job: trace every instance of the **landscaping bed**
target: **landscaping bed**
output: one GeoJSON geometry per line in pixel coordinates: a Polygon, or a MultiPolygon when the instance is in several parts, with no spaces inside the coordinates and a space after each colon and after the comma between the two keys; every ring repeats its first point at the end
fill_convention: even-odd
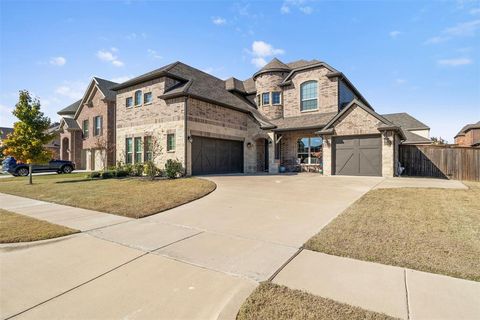
{"type": "Polygon", "coordinates": [[[0,243],[7,243],[24,242],[42,240],[54,238],[69,235],[80,231],[66,227],[50,223],[46,221],[40,220],[0,209],[0,243]]]}
{"type": "Polygon", "coordinates": [[[465,182],[469,190],[417,188],[379,189],[370,191],[335,219],[305,244],[305,248],[334,255],[398,266],[472,280],[480,281],[480,182],[465,182]]]}
{"type": "Polygon", "coordinates": [[[237,316],[237,320],[267,320],[274,319],[278,320],[303,319],[310,319],[314,320],[323,319],[341,320],[348,319],[395,319],[386,315],[366,310],[317,296],[297,290],[290,289],[286,287],[270,283],[263,283],[256,289],[242,305],[237,316]]]}
{"type": "Polygon", "coordinates": [[[136,218],[148,216],[189,202],[204,196],[214,190],[217,186],[212,182],[207,180],[194,178],[168,179],[161,179],[151,180],[147,178],[134,178],[128,177],[120,179],[87,179],[85,174],[53,175],[34,176],[34,185],[28,185],[26,176],[0,180],[0,192],[77,207],[136,218]]]}

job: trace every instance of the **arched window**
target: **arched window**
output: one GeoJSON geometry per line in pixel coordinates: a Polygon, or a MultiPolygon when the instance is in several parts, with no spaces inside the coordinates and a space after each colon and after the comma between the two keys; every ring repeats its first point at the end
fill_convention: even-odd
{"type": "Polygon", "coordinates": [[[142,104],[142,92],[141,90],[137,90],[134,95],[135,99],[134,98],[135,102],[135,106],[138,106],[142,104]]]}
{"type": "Polygon", "coordinates": [[[301,105],[301,111],[305,111],[314,110],[318,108],[318,104],[317,81],[309,81],[302,83],[300,87],[301,105]]]}

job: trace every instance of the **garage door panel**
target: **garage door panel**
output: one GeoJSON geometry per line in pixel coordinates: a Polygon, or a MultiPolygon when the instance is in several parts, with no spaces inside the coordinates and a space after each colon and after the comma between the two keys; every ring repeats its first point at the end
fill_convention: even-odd
{"type": "Polygon", "coordinates": [[[373,135],[371,136],[359,136],[335,137],[333,149],[334,155],[334,173],[338,175],[378,176],[381,176],[381,139],[380,135],[373,135]]]}
{"type": "Polygon", "coordinates": [[[192,174],[196,175],[203,174],[228,173],[238,173],[243,172],[243,142],[241,141],[218,139],[195,136],[194,135],[192,145],[192,174]]]}

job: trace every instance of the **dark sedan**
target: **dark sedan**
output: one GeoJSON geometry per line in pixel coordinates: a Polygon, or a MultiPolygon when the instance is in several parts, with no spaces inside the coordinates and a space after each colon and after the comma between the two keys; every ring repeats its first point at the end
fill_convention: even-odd
{"type": "MultiPolygon", "coordinates": [[[[62,160],[52,160],[47,163],[43,164],[34,164],[32,168],[32,173],[48,172],[67,173],[71,173],[75,168],[75,163],[70,161],[62,160]]],[[[7,157],[2,163],[2,171],[7,172],[15,176],[27,176],[29,173],[29,168],[28,164],[19,163],[12,157],[7,157]]]]}

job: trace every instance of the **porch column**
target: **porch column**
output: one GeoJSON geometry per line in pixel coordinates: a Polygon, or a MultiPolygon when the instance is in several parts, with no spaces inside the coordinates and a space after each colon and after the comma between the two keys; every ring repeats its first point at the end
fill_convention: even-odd
{"type": "Polygon", "coordinates": [[[323,141],[322,149],[323,155],[322,153],[323,161],[323,175],[326,176],[331,176],[332,174],[332,136],[330,135],[322,135],[323,141]]]}
{"type": "Polygon", "coordinates": [[[269,169],[269,173],[278,173],[279,171],[279,162],[275,160],[275,148],[277,147],[275,142],[275,133],[269,131],[268,135],[271,142],[270,144],[267,140],[266,143],[269,143],[268,148],[269,169]]]}

